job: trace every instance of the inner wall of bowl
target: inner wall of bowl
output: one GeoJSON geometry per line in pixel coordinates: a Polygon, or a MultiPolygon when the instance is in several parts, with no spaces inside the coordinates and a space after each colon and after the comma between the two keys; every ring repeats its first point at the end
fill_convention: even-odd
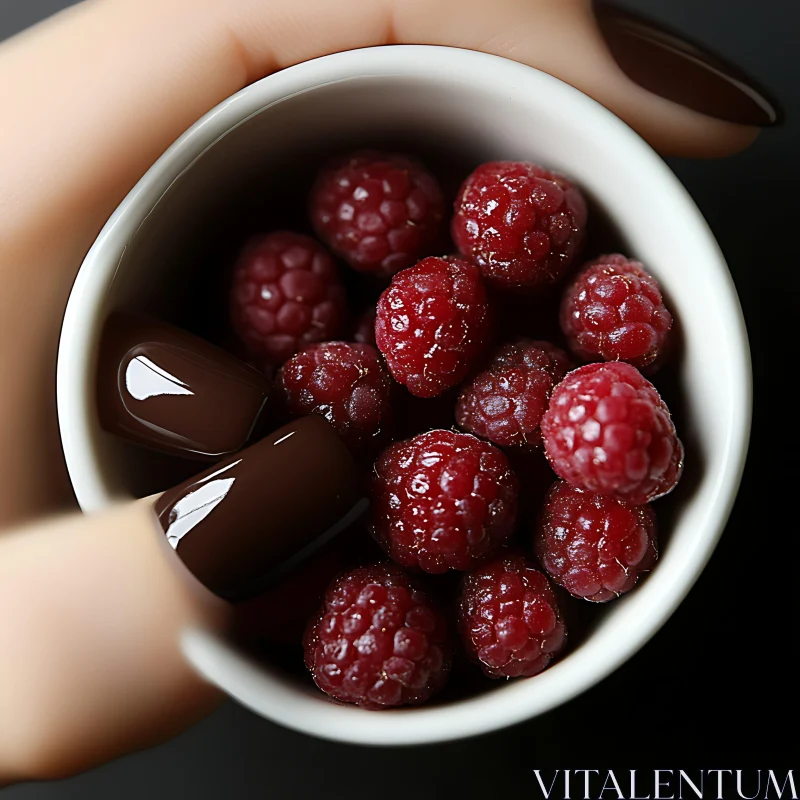
{"type": "MultiPolygon", "coordinates": [[[[713,308],[716,276],[706,262],[719,256],[706,245],[695,251],[685,230],[699,223],[678,186],[657,194],[625,162],[625,153],[608,146],[625,129],[608,115],[592,130],[564,123],[557,113],[540,114],[521,94],[482,89],[452,77],[429,75],[423,81],[396,76],[358,77],[308,90],[268,106],[224,135],[172,184],[128,244],[107,297],[107,311],[120,307],[147,311],[228,345],[224,329],[226,270],[237,247],[249,232],[287,226],[302,208],[314,169],[326,155],[359,146],[394,146],[419,153],[441,174],[451,192],[474,164],[491,159],[532,159],[575,179],[605,218],[604,229],[613,231],[607,243],[641,259],[661,281],[677,313],[685,342],[705,344],[684,347],[677,369],[680,385],[703,389],[668,399],[681,407],[680,432],[689,445],[691,471],[674,497],[657,508],[671,536],[658,569],[636,593],[604,610],[595,629],[626,626],[625,639],[647,622],[630,607],[668,596],[676,570],[688,569],[696,555],[695,531],[709,527],[707,502],[719,481],[720,455],[730,434],[731,374],[718,353],[725,351],[727,307],[713,308]],[[614,228],[625,231],[625,238],[615,239],[614,228]]],[[[96,444],[111,493],[122,498],[161,490],[198,467],[127,446],[95,429],[96,444]]],[[[572,668],[575,652],[535,680],[542,691],[572,668]]],[[[265,667],[265,690],[287,691],[282,678],[265,667]]],[[[512,703],[521,685],[504,684],[495,694],[504,693],[512,703]]]]}

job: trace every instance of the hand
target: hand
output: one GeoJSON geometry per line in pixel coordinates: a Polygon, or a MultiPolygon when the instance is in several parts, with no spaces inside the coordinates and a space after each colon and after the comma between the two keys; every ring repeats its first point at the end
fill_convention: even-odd
{"type": "MultiPolygon", "coordinates": [[[[326,53],[386,43],[427,43],[477,49],[518,60],[564,79],[608,106],[665,154],[702,157],[725,156],[748,146],[759,130],[745,120],[767,122],[774,113],[765,99],[741,92],[726,121],[694,109],[723,113],[712,97],[685,97],[693,109],[647,90],[626,75],[614,59],[588,0],[339,0],[87,0],[0,47],[0,102],[4,110],[3,147],[0,153],[0,266],[4,285],[0,298],[0,447],[6,466],[0,491],[0,524],[9,525],[73,506],[58,443],[53,390],[58,333],[67,295],[81,260],[109,215],[145,170],[181,132],[225,97],[273,71],[326,53]]],[[[170,736],[211,710],[220,695],[194,675],[177,650],[178,631],[191,621],[219,622],[226,609],[186,589],[156,546],[149,506],[140,502],[91,519],[75,515],[8,534],[0,542],[0,649],[5,654],[0,679],[0,781],[63,776],[170,736]]],[[[642,59],[638,65],[625,61],[626,71],[670,97],[685,98],[642,59]]],[[[738,91],[718,76],[721,94],[738,91]]],[[[606,34],[620,31],[607,21],[606,34]]]]}

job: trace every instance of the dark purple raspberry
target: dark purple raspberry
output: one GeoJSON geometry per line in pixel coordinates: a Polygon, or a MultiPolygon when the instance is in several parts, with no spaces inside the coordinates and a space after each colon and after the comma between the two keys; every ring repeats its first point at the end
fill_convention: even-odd
{"type": "Polygon", "coordinates": [[[258,647],[277,645],[295,648],[302,640],[309,618],[317,612],[326,590],[334,578],[350,565],[349,553],[340,542],[348,535],[342,532],[333,543],[310,556],[261,594],[249,600],[236,603],[232,608],[233,615],[231,635],[239,642],[245,642],[258,647]]]}
{"type": "Polygon", "coordinates": [[[530,290],[540,289],[557,281],[578,255],[585,237],[587,210],[583,195],[570,181],[537,165],[528,162],[498,161],[482,164],[464,181],[455,204],[455,212],[452,222],[452,236],[460,252],[474,260],[480,267],[484,277],[499,288],[530,290]]]}
{"type": "Polygon", "coordinates": [[[358,316],[353,327],[353,340],[358,343],[369,344],[375,346],[375,330],[376,308],[372,307],[367,309],[358,316]]]}
{"type": "Polygon", "coordinates": [[[404,387],[398,386],[394,393],[393,398],[397,426],[395,432],[396,440],[408,439],[434,429],[456,429],[455,414],[455,407],[458,393],[455,387],[433,398],[425,399],[414,396],[404,387]]]}
{"type": "Polygon", "coordinates": [[[425,398],[433,397],[458,384],[488,343],[490,331],[490,312],[485,290],[477,268],[472,264],[457,258],[429,257],[396,275],[378,301],[375,332],[377,344],[394,379],[407,387],[412,394],[425,398]]]}
{"type": "Polygon", "coordinates": [[[403,155],[364,151],[333,161],[322,170],[312,191],[310,202],[311,219],[319,236],[355,269],[382,277],[389,277],[398,271],[410,266],[438,244],[444,213],[444,200],[437,181],[418,161],[403,155]]]}
{"type": "Polygon", "coordinates": [[[489,678],[529,677],[537,674],[546,668],[564,646],[566,630],[554,595],[545,576],[520,554],[504,553],[491,562],[464,576],[459,611],[459,633],[468,657],[479,664],[489,678]]]}
{"type": "Polygon", "coordinates": [[[573,366],[567,354],[549,343],[520,338],[501,347],[494,355],[487,368],[479,373],[462,388],[456,408],[456,420],[462,428],[504,447],[516,446],[531,447],[541,444],[540,421],[546,409],[553,388],[573,366]]]}
{"type": "Polygon", "coordinates": [[[657,558],[655,515],[649,505],[636,505],[614,497],[586,492],[559,480],[549,489],[534,542],[535,553],[548,575],[573,596],[596,602],[606,602],[630,590],[636,583],[640,574],[652,568],[657,558]]]}
{"type": "Polygon", "coordinates": [[[370,345],[339,342],[328,342],[307,347],[284,364],[278,375],[276,388],[285,409],[292,418],[317,413],[327,419],[349,447],[357,452],[368,452],[382,443],[389,429],[392,413],[390,400],[391,380],[381,360],[377,349],[370,345]]]}
{"type": "Polygon", "coordinates": [[[617,254],[599,257],[585,266],[565,292],[561,306],[560,320],[562,329],[573,352],[585,360],[625,361],[641,369],[653,364],[663,352],[672,323],[672,317],[664,305],[659,285],[644,269],[641,263],[617,254]]]}
{"type": "Polygon", "coordinates": [[[329,588],[319,615],[309,624],[304,639],[305,662],[319,688],[338,700],[374,709],[419,704],[427,700],[445,684],[450,669],[452,650],[444,616],[410,578],[394,565],[379,565],[371,567],[355,569],[339,577],[329,588]]]}
{"type": "Polygon", "coordinates": [[[263,358],[267,365],[278,365],[307,344],[332,339],[341,332],[346,318],[346,302],[345,291],[332,258],[319,243],[309,237],[286,231],[277,231],[251,239],[243,250],[234,269],[230,303],[231,318],[234,330],[253,355],[263,358]]]}
{"type": "Polygon", "coordinates": [[[582,366],[568,374],[553,392],[547,411],[542,419],[541,428],[546,454],[555,472],[574,486],[596,493],[614,495],[635,504],[643,504],[669,493],[679,481],[683,463],[683,449],[668,410],[654,386],[633,367],[620,361],[582,366]]]}
{"type": "Polygon", "coordinates": [[[543,448],[526,449],[522,448],[513,448],[506,451],[513,470],[519,481],[519,513],[520,527],[530,528],[538,520],[545,497],[553,482],[557,477],[554,473],[544,453],[543,448]]]}
{"type": "Polygon", "coordinates": [[[433,430],[389,447],[380,457],[375,465],[371,491],[371,529],[374,537],[394,560],[403,566],[420,568],[428,573],[445,573],[448,569],[467,570],[510,537],[517,517],[518,483],[505,455],[492,445],[469,434],[443,430],[433,430]]]}

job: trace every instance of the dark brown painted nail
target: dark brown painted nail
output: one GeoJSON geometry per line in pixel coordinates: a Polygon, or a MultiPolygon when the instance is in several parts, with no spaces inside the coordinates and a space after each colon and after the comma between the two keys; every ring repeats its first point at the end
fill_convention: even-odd
{"type": "Polygon", "coordinates": [[[154,509],[168,540],[191,573],[214,594],[234,602],[254,597],[339,532],[344,529],[366,508],[366,501],[361,499],[358,470],[352,456],[327,421],[316,415],[296,420],[255,444],[162,495],[154,509]]]}
{"type": "Polygon", "coordinates": [[[101,425],[107,431],[153,449],[190,458],[216,459],[240,449],[245,445],[265,404],[270,389],[268,380],[254,369],[205,341],[165,323],[118,312],[108,320],[102,336],[98,369],[98,407],[101,425]]]}
{"type": "Polygon", "coordinates": [[[669,30],[657,23],[607,2],[595,2],[595,10],[599,24],[613,56],[623,71],[632,79],[649,91],[702,113],[731,122],[760,126],[775,125],[782,121],[782,112],[778,103],[761,87],[739,69],[676,32],[669,30]]]}

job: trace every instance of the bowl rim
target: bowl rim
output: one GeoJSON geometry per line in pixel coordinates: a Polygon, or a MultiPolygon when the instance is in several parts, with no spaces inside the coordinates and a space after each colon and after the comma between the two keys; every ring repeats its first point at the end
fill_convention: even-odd
{"type": "MultiPolygon", "coordinates": [[[[80,506],[85,512],[105,508],[116,500],[104,482],[96,451],[92,451],[93,359],[101,327],[100,310],[128,241],[169,186],[221,137],[257,113],[294,95],[332,83],[371,76],[428,77],[432,68],[484,81],[490,72],[495,85],[524,87],[559,98],[559,113],[587,116],[617,137],[631,160],[635,160],[687,221],[689,235],[696,239],[727,317],[725,322],[737,360],[729,365],[735,390],[720,469],[698,539],[685,555],[685,569],[661,581],[657,569],[636,592],[651,595],[650,615],[626,613],[630,628],[626,641],[607,651],[592,650],[592,669],[581,664],[590,656],[575,658],[591,641],[559,661],[558,681],[549,669],[537,677],[537,693],[524,692],[525,680],[451,705],[392,710],[381,714],[325,701],[281,677],[263,670],[206,630],[185,630],[180,643],[187,658],[200,673],[250,709],[289,728],[333,741],[379,745],[408,745],[447,741],[480,734],[521,722],[568,701],[602,680],[640,649],[668,619],[695,583],[715,548],[733,506],[746,459],[752,412],[752,376],[746,328],[734,284],[717,242],[690,195],[662,159],[632,129],[597,102],[567,84],[539,70],[503,58],[473,51],[428,45],[400,45],[351,50],[311,60],[270,75],[223,101],[187,130],[147,171],[110,217],[83,262],[72,289],[63,322],[58,354],[57,403],[62,443],[70,477],[80,506]]],[[[618,602],[624,614],[632,609],[625,598],[618,602]]]]}

